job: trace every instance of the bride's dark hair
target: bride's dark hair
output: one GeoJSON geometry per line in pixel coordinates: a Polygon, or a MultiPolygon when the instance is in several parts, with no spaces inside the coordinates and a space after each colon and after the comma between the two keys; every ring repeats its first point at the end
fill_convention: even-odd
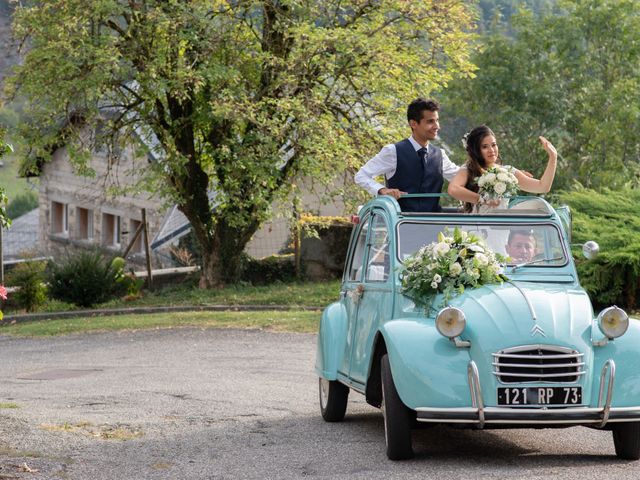
{"type": "MultiPolygon", "coordinates": [[[[479,188],[476,182],[476,178],[478,178],[486,167],[486,163],[481,152],[481,144],[484,138],[490,135],[495,138],[495,135],[491,129],[484,124],[473,129],[472,131],[465,135],[464,142],[468,157],[465,164],[468,172],[467,180],[465,187],[474,192],[478,192],[479,188]]],[[[465,211],[471,212],[473,207],[472,203],[465,203],[465,211]]],[[[496,163],[501,163],[499,156],[496,163]]]]}

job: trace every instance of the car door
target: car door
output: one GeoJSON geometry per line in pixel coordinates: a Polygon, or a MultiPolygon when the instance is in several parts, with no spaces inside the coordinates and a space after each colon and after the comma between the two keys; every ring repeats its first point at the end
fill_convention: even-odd
{"type": "Polygon", "coordinates": [[[392,277],[392,262],[390,251],[388,223],[382,211],[375,211],[372,218],[370,231],[366,242],[363,291],[359,299],[353,333],[349,376],[352,380],[363,387],[366,382],[374,338],[378,328],[379,323],[389,318],[392,313],[393,291],[391,283],[392,277]]]}
{"type": "Polygon", "coordinates": [[[363,291],[364,265],[371,216],[367,215],[363,218],[356,231],[352,242],[343,279],[341,294],[341,300],[346,312],[347,322],[346,337],[344,347],[344,353],[342,357],[342,362],[338,372],[347,377],[349,376],[352,345],[358,307],[361,295],[363,291]]]}

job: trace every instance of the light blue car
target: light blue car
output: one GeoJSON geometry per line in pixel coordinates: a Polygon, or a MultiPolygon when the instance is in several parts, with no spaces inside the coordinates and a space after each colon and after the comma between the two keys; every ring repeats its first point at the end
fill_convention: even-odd
{"type": "MultiPolygon", "coordinates": [[[[325,421],[334,422],[344,419],[350,389],[364,395],[368,403],[383,410],[387,456],[394,460],[413,457],[411,430],[422,422],[463,425],[477,429],[488,428],[567,427],[580,425],[612,431],[617,457],[638,460],[640,456],[640,325],[619,308],[612,306],[595,315],[587,292],[580,285],[571,252],[570,216],[567,207],[555,209],[539,197],[512,198],[509,207],[482,214],[461,214],[452,210],[439,213],[403,213],[393,198],[382,195],[366,204],[359,213],[359,222],[353,229],[343,277],[340,300],[328,306],[323,313],[319,331],[316,362],[321,412],[325,421]],[[508,281],[466,290],[441,308],[442,298],[437,296],[430,314],[401,293],[402,261],[436,239],[439,232],[456,228],[482,236],[493,251],[510,256],[514,260],[503,268],[508,281]],[[510,243],[518,235],[528,236],[535,249],[519,260],[510,243]]],[[[583,245],[584,255],[591,259],[599,249],[594,241],[583,245]]]]}

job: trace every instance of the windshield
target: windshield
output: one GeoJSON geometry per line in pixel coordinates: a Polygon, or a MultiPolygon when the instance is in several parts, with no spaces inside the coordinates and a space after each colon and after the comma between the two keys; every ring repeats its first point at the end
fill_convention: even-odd
{"type": "Polygon", "coordinates": [[[497,253],[509,257],[508,264],[512,265],[532,262],[531,267],[539,267],[560,266],[566,264],[567,260],[559,230],[553,224],[530,224],[526,225],[513,223],[495,224],[475,224],[471,223],[449,224],[439,224],[405,221],[398,224],[398,256],[401,261],[414,254],[423,246],[436,241],[439,232],[447,231],[451,234],[456,226],[465,231],[474,233],[485,240],[490,249],[497,253]]]}

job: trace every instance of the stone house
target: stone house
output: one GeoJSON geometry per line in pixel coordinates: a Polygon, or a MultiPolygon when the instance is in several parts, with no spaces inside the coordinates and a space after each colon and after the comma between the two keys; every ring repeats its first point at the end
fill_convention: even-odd
{"type": "MultiPolygon", "coordinates": [[[[115,162],[106,152],[95,152],[88,165],[96,174],[90,177],[75,174],[66,147],[60,147],[55,150],[50,161],[41,164],[39,173],[39,249],[43,254],[51,255],[78,248],[98,247],[114,253],[123,251],[129,244],[142,221],[142,208],[146,211],[153,268],[175,266],[169,251],[191,229],[188,220],[175,206],[167,209],[163,199],[154,197],[144,192],[135,192],[131,189],[140,179],[148,162],[147,158],[135,157],[133,149],[126,149],[115,162]]],[[[278,253],[287,247],[291,240],[290,216],[286,215],[287,209],[291,210],[291,205],[281,204],[274,206],[274,217],[262,226],[246,247],[246,252],[257,259],[278,253]]],[[[340,203],[323,204],[308,182],[301,182],[306,184],[301,206],[303,211],[321,215],[343,215],[344,206],[340,203]]],[[[141,266],[144,262],[144,242],[142,234],[136,241],[127,257],[128,261],[141,266]]]]}

